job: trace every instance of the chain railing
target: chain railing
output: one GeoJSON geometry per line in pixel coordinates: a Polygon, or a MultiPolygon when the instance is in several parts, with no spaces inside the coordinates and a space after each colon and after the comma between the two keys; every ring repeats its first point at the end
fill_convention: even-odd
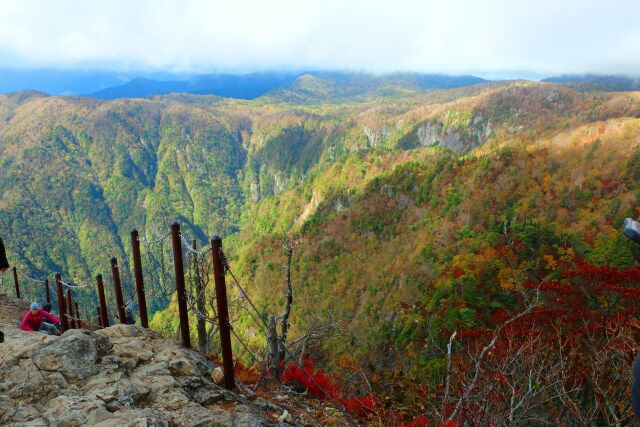
{"type": "MultiPolygon", "coordinates": [[[[73,280],[64,281],[56,274],[56,284],[58,288],[58,307],[64,327],[92,327],[97,323],[106,327],[115,316],[123,323],[127,322],[124,310],[136,300],[136,290],[140,301],[140,294],[171,301],[175,292],[180,316],[180,328],[183,346],[190,347],[188,312],[192,314],[199,322],[198,334],[202,334],[203,329],[209,338],[214,332],[220,336],[225,382],[225,388],[235,388],[234,364],[230,339],[231,335],[251,358],[259,362],[263,378],[268,378],[294,400],[298,399],[297,394],[281,382],[274,372],[266,367],[266,355],[258,355],[233,328],[236,321],[229,317],[225,276],[232,278],[233,288],[237,290],[237,298],[233,302],[236,306],[234,312],[246,314],[256,328],[267,336],[276,333],[273,326],[267,322],[233,272],[222,248],[221,238],[213,237],[207,250],[198,250],[195,242],[179,231],[179,224],[174,222],[170,232],[152,241],[132,235],[132,248],[135,238],[146,251],[146,274],[137,274],[135,279],[129,262],[132,255],[134,267],[142,269],[142,256],[139,250],[124,251],[125,258],[118,262],[116,258],[112,258],[112,276],[106,275],[106,287],[102,286],[102,275],[97,277],[100,306],[99,315],[89,316],[90,310],[85,308],[85,317],[81,319],[79,307],[72,300],[72,292],[90,292],[96,288],[92,283],[79,284],[73,280]],[[167,258],[165,243],[172,235],[173,251],[172,263],[167,258]],[[210,286],[212,276],[215,283],[215,298],[210,286]],[[167,270],[171,263],[175,269],[173,277],[167,270]],[[123,298],[122,289],[127,288],[127,299],[123,298]],[[114,298],[116,308],[115,312],[109,310],[109,306],[113,307],[114,298]],[[149,286],[143,287],[143,275],[149,286]],[[171,278],[175,286],[167,285],[171,278]],[[209,326],[208,333],[202,325],[209,326]]],[[[355,425],[343,405],[318,383],[314,377],[298,362],[296,357],[284,346],[288,361],[298,368],[335,408],[341,412],[349,424],[355,425]]],[[[19,278],[40,285],[46,283],[23,272],[19,278]]],[[[309,411],[307,415],[311,424],[321,425],[309,411]]],[[[3,284],[9,280],[5,271],[0,277],[3,284]]],[[[18,274],[15,278],[16,291],[19,292],[18,274]]]]}

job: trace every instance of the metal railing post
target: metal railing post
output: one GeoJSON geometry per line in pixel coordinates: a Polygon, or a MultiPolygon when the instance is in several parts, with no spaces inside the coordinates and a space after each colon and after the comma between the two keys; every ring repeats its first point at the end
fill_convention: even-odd
{"type": "Polygon", "coordinates": [[[76,324],[77,328],[82,328],[81,323],[81,317],[79,309],[78,302],[76,301],[74,302],[75,312],[76,324]]]}
{"type": "Polygon", "coordinates": [[[222,351],[225,388],[230,390],[235,388],[235,383],[233,365],[233,360],[231,344],[229,319],[224,267],[221,256],[222,246],[222,239],[218,236],[213,236],[211,240],[216,296],[220,336],[222,351]]]}
{"type": "Polygon", "coordinates": [[[68,320],[66,316],[66,309],[65,298],[63,289],[61,281],[61,276],[58,272],[55,276],[56,285],[57,289],[58,305],[59,314],[61,323],[61,333],[63,333],[69,329],[69,324],[68,320]]]}
{"type": "Polygon", "coordinates": [[[134,228],[131,232],[131,240],[133,261],[137,295],[138,299],[138,305],[141,325],[146,328],[149,328],[147,313],[146,298],[144,288],[144,284],[142,266],[140,251],[140,244],[138,231],[134,228]]]}
{"type": "Polygon", "coordinates": [[[102,275],[98,274],[96,277],[98,287],[100,310],[100,322],[102,327],[105,328],[109,326],[109,322],[106,301],[105,295],[102,275]]]}
{"type": "Polygon", "coordinates": [[[50,300],[50,290],[49,279],[47,278],[45,279],[46,295],[46,301],[48,305],[51,301],[50,300]]]}
{"type": "Polygon", "coordinates": [[[118,313],[121,324],[126,324],[126,317],[120,277],[117,261],[117,257],[111,257],[111,266],[116,298],[118,313]]]}
{"type": "Polygon", "coordinates": [[[67,315],[69,316],[70,320],[70,325],[71,329],[76,329],[77,327],[75,319],[74,311],[74,307],[72,297],[72,293],[71,289],[67,289],[67,315]]]}
{"type": "Polygon", "coordinates": [[[19,287],[19,283],[17,273],[17,269],[14,265],[13,269],[13,273],[15,286],[17,298],[20,299],[21,299],[20,291],[19,287]]]}
{"type": "Polygon", "coordinates": [[[186,299],[186,293],[184,275],[184,269],[182,249],[182,245],[180,237],[180,224],[175,220],[171,225],[171,229],[173,248],[175,274],[176,278],[176,287],[180,321],[180,325],[183,345],[188,348],[191,347],[188,317],[188,311],[186,299]]]}

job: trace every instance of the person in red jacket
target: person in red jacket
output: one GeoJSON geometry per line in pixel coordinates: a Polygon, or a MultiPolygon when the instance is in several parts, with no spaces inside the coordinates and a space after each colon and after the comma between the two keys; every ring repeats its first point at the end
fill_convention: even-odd
{"type": "Polygon", "coordinates": [[[60,323],[60,319],[45,311],[40,309],[38,302],[33,302],[30,307],[30,311],[27,312],[24,317],[21,324],[21,329],[27,331],[35,331],[47,334],[57,335],[58,331],[54,324],[60,323]],[[46,323],[43,319],[50,321],[52,323],[46,323]]]}

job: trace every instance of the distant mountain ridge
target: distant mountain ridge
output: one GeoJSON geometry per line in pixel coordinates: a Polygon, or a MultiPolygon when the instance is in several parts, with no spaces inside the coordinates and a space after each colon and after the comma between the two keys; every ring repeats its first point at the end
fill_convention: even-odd
{"type": "Polygon", "coordinates": [[[213,95],[230,98],[245,99],[254,99],[273,89],[290,82],[296,78],[299,74],[293,73],[264,72],[243,75],[223,74],[200,75],[187,80],[163,81],[140,77],[132,80],[124,85],[111,87],[89,94],[88,96],[104,99],[136,98],[173,93],[184,93],[213,95]]]}
{"type": "MultiPolygon", "coordinates": [[[[243,74],[221,73],[198,74],[190,73],[128,71],[30,69],[0,69],[0,94],[22,91],[36,91],[51,95],[78,95],[102,99],[141,98],[174,93],[182,93],[250,100],[267,95],[267,101],[300,103],[351,99],[360,100],[375,97],[401,96],[427,90],[448,89],[468,86],[489,81],[472,75],[452,75],[400,72],[381,74],[358,72],[311,70],[301,71],[266,71],[243,74]]],[[[581,91],[631,91],[640,90],[640,79],[621,75],[584,74],[547,77],[542,82],[560,83],[581,91]]]]}
{"type": "Polygon", "coordinates": [[[244,74],[215,73],[198,75],[188,74],[88,71],[42,70],[14,70],[0,69],[0,94],[29,90],[42,92],[51,95],[80,95],[109,100],[125,98],[140,98],[173,93],[184,93],[200,95],[213,95],[221,97],[250,100],[269,94],[271,101],[301,102],[381,96],[402,95],[423,90],[457,88],[487,81],[474,76],[457,76],[410,73],[393,73],[381,75],[365,73],[326,71],[269,71],[244,74]]]}
{"type": "Polygon", "coordinates": [[[616,75],[585,74],[583,75],[565,75],[543,79],[542,82],[561,83],[581,91],[592,91],[596,90],[607,91],[633,91],[640,90],[640,78],[635,78],[626,76],[616,75]]]}
{"type": "Polygon", "coordinates": [[[363,73],[321,72],[289,73],[266,72],[242,75],[222,74],[203,75],[182,81],[160,81],[144,78],[137,78],[124,85],[105,89],[88,95],[104,99],[133,98],[174,93],[206,94],[230,98],[251,100],[266,95],[270,100],[281,101],[314,101],[344,99],[371,96],[384,96],[405,94],[423,90],[456,88],[486,82],[486,80],[473,76],[455,76],[428,74],[398,73],[383,75],[376,75],[363,73]]]}
{"type": "Polygon", "coordinates": [[[488,81],[474,76],[455,76],[435,74],[400,73],[377,75],[362,73],[323,72],[310,72],[300,76],[288,86],[279,88],[266,95],[267,99],[275,101],[298,102],[341,102],[348,99],[359,100],[366,98],[408,95],[427,90],[442,89],[449,89],[474,85],[488,81]]]}
{"type": "Polygon", "coordinates": [[[78,95],[96,92],[110,87],[119,86],[139,76],[151,79],[164,80],[182,80],[194,76],[190,74],[182,74],[158,72],[152,73],[143,73],[136,71],[125,72],[90,70],[70,70],[38,69],[34,70],[24,69],[0,69],[0,94],[26,90],[33,90],[43,92],[50,95],[78,95]]]}

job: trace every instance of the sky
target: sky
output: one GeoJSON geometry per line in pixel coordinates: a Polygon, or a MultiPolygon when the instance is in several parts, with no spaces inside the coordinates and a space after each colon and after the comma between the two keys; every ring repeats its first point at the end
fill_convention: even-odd
{"type": "Polygon", "coordinates": [[[225,72],[240,73],[269,70],[338,70],[383,73],[400,71],[455,74],[472,74],[487,78],[539,78],[564,74],[619,74],[640,77],[640,0],[270,0],[0,0],[0,68],[36,68],[164,71],[190,73],[225,72]]]}

